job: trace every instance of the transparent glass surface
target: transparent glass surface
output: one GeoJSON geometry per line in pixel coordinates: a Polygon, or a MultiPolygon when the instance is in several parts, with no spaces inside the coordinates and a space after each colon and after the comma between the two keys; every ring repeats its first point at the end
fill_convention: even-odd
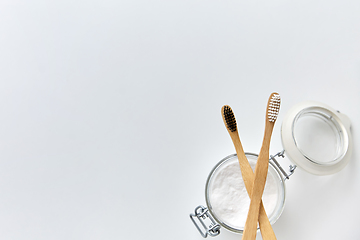
{"type": "Polygon", "coordinates": [[[339,161],[345,153],[347,147],[345,146],[344,141],[343,132],[337,121],[335,121],[331,114],[325,110],[313,107],[315,108],[306,108],[297,115],[293,123],[293,139],[300,152],[310,161],[322,165],[333,164],[339,161]]]}
{"type": "MultiPolygon", "coordinates": [[[[236,153],[225,158],[216,165],[210,173],[206,183],[205,193],[207,206],[211,214],[221,226],[233,232],[242,233],[246,220],[250,202],[250,199],[245,188],[241,175],[241,172],[236,153]]],[[[275,223],[280,216],[283,210],[285,202],[285,186],[284,181],[278,169],[270,161],[267,179],[262,200],[271,224],[275,223]]],[[[248,153],[246,155],[254,171],[256,165],[257,155],[248,153]]]]}

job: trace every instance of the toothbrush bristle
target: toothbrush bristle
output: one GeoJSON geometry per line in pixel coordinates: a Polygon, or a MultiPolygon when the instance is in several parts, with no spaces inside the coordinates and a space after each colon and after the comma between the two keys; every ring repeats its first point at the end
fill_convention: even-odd
{"type": "Polygon", "coordinates": [[[279,112],[281,99],[279,94],[273,94],[270,100],[268,110],[268,120],[271,122],[275,122],[277,118],[279,112]]]}
{"type": "Polygon", "coordinates": [[[223,114],[227,127],[231,132],[235,132],[237,130],[237,126],[235,117],[233,112],[230,106],[225,105],[223,109],[223,114]]]}

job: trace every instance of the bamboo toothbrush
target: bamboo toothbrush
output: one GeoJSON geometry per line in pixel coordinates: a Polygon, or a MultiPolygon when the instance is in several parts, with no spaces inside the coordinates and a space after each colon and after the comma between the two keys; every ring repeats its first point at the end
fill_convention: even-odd
{"type": "MultiPolygon", "coordinates": [[[[236,120],[233,112],[230,106],[226,105],[221,108],[223,120],[235,147],[237,155],[241,170],[241,172],[245,185],[247,191],[249,196],[251,196],[254,179],[255,176],[251,167],[245,155],[239,136],[237,128],[236,120]]],[[[264,240],[276,240],[276,237],[274,233],[266,213],[262,201],[260,204],[259,222],[260,230],[264,240]]]]}
{"type": "Polygon", "coordinates": [[[255,240],[257,231],[257,224],[259,216],[259,210],[262,196],[267,176],[269,160],[269,146],[273,128],[278,115],[279,110],[280,106],[280,95],[276,93],[272,93],[269,98],[267,106],[265,128],[263,141],[262,145],[255,169],[255,177],[251,197],[250,206],[246,222],[244,229],[242,240],[255,240]]]}

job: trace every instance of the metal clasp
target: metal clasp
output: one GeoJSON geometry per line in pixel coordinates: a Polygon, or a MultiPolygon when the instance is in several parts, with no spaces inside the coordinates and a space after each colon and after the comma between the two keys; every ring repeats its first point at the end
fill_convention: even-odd
{"type": "Polygon", "coordinates": [[[280,152],[279,152],[273,156],[274,155],[270,155],[270,157],[269,161],[272,160],[275,165],[276,165],[283,175],[284,177],[284,181],[288,179],[294,172],[297,166],[295,165],[290,165],[289,168],[289,173],[286,173],[286,172],[281,166],[276,159],[276,157],[280,157],[284,158],[285,157],[284,152],[285,154],[285,150],[284,150],[280,152]]]}
{"type": "Polygon", "coordinates": [[[206,238],[209,235],[213,237],[219,235],[220,233],[220,226],[213,218],[206,207],[199,205],[201,206],[199,206],[195,208],[195,212],[194,214],[190,214],[190,217],[192,221],[202,236],[202,237],[206,238]],[[206,225],[205,221],[207,218],[210,222],[210,224],[206,225]],[[198,224],[199,223],[201,223],[201,226],[198,224]],[[196,218],[198,222],[195,221],[196,218]]]}

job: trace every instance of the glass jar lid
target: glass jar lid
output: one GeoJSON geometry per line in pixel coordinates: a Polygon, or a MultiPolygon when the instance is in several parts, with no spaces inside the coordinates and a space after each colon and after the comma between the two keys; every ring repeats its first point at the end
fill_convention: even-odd
{"type": "Polygon", "coordinates": [[[288,112],[284,118],[281,128],[281,137],[283,146],[287,155],[296,165],[313,174],[320,175],[332,174],[339,171],[344,168],[349,161],[352,149],[352,141],[350,129],[350,121],[348,117],[326,105],[318,102],[308,101],[293,106],[288,112]]]}

